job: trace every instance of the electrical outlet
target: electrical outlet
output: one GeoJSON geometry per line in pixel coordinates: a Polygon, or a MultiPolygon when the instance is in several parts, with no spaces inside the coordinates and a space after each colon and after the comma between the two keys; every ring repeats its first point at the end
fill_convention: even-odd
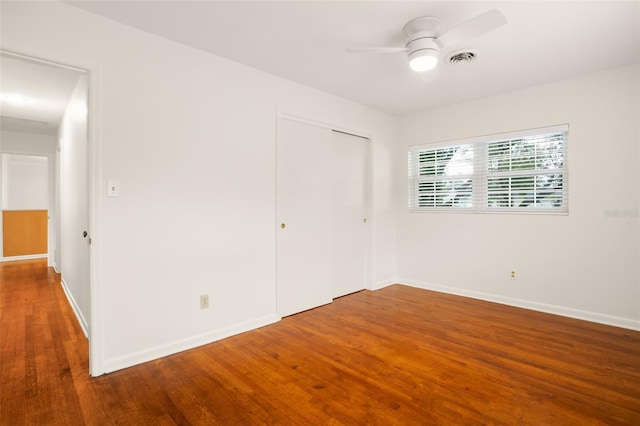
{"type": "Polygon", "coordinates": [[[515,270],[511,270],[510,274],[510,278],[513,280],[517,279],[516,278],[516,272],[515,270]]]}
{"type": "Polygon", "coordinates": [[[201,309],[205,309],[209,308],[209,295],[207,294],[200,296],[200,307],[201,309]]]}

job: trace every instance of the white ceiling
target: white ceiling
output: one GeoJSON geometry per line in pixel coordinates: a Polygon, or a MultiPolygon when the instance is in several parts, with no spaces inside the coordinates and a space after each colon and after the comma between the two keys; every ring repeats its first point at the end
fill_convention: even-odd
{"type": "Polygon", "coordinates": [[[43,134],[56,134],[69,99],[80,76],[79,72],[49,64],[36,62],[3,54],[0,57],[0,94],[21,95],[29,100],[25,102],[14,102],[0,99],[0,128],[4,130],[43,134]]]}
{"type": "Polygon", "coordinates": [[[392,114],[404,114],[431,107],[490,95],[640,61],[640,2],[528,1],[489,2],[479,1],[385,1],[81,1],[67,3],[114,20],[346,98],[392,114]],[[348,47],[403,46],[402,28],[407,21],[420,16],[430,15],[442,18],[442,32],[494,7],[500,9],[508,19],[507,25],[454,49],[473,48],[479,55],[473,63],[453,65],[443,62],[436,72],[417,74],[408,68],[406,54],[382,55],[351,54],[345,52],[348,47]]]}

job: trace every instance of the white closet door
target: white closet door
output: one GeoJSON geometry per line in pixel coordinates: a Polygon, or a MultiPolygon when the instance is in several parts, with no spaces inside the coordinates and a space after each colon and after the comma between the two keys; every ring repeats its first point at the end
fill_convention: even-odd
{"type": "Polygon", "coordinates": [[[330,172],[332,180],[332,233],[333,237],[332,246],[333,257],[332,280],[332,297],[339,297],[365,288],[365,258],[366,246],[365,199],[365,164],[367,140],[351,135],[333,131],[332,138],[333,157],[330,172]]]}
{"type": "Polygon", "coordinates": [[[277,219],[277,311],[280,316],[285,316],[332,302],[332,281],[332,188],[328,167],[332,161],[333,153],[330,130],[281,118],[278,124],[277,169],[277,219]]]}

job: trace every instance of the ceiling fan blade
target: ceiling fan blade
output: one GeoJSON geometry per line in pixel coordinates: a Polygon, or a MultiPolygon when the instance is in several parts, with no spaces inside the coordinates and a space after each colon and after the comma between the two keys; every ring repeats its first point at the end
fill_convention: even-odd
{"type": "Polygon", "coordinates": [[[393,53],[406,52],[410,50],[403,47],[378,47],[376,48],[351,48],[347,49],[347,52],[352,53],[393,53]]]}
{"type": "Polygon", "coordinates": [[[436,41],[441,47],[445,47],[455,45],[466,42],[472,39],[489,32],[507,23],[506,17],[497,8],[489,11],[470,19],[455,27],[438,37],[436,41]]]}

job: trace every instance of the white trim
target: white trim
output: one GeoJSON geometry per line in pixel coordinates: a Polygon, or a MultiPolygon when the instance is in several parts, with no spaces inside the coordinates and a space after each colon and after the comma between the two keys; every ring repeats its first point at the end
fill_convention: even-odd
{"type": "MultiPolygon", "coordinates": [[[[10,150],[12,149],[6,150],[3,148],[0,152],[0,153],[5,154],[11,154],[27,156],[46,157],[52,157],[54,153],[45,151],[37,152],[39,151],[19,150],[10,150]]],[[[45,134],[42,136],[53,136],[51,135],[45,134]]],[[[19,133],[21,132],[17,132],[15,133],[19,133]]]]}
{"type": "MultiPolygon", "coordinates": [[[[87,151],[89,191],[88,203],[89,219],[89,231],[92,241],[89,252],[90,323],[89,334],[89,373],[95,377],[105,373],[102,365],[104,356],[103,351],[103,324],[102,285],[100,271],[100,251],[101,243],[100,208],[101,169],[100,165],[101,149],[100,127],[101,123],[101,110],[100,105],[102,82],[102,65],[97,62],[86,62],[82,60],[78,63],[78,55],[72,56],[50,58],[48,51],[28,44],[16,44],[0,49],[0,53],[83,72],[88,76],[88,130],[87,151]],[[19,50],[26,53],[17,53],[19,50]]],[[[54,265],[59,269],[61,265],[54,265]]]]}
{"type": "Polygon", "coordinates": [[[201,334],[149,349],[137,352],[124,356],[112,359],[107,359],[103,361],[104,372],[107,373],[122,369],[194,348],[201,346],[235,335],[278,322],[282,318],[274,314],[257,318],[253,320],[222,328],[214,331],[201,334]]]}
{"type": "Polygon", "coordinates": [[[476,210],[470,207],[468,208],[452,208],[448,211],[447,208],[409,208],[408,213],[435,213],[458,214],[488,214],[507,215],[511,214],[526,215],[564,216],[569,216],[569,211],[561,211],[545,210],[540,208],[536,209],[532,208],[522,208],[522,210],[510,209],[512,210],[495,208],[496,209],[476,210]]]}
{"type": "MultiPolygon", "coordinates": [[[[47,221],[47,248],[48,252],[46,255],[48,262],[47,266],[50,267],[54,265],[53,253],[55,248],[52,245],[52,233],[55,241],[60,237],[56,234],[56,230],[52,225],[52,219],[56,213],[55,208],[55,176],[58,172],[56,167],[54,153],[46,151],[12,150],[6,150],[0,146],[0,154],[22,155],[26,156],[43,157],[47,157],[47,191],[48,205],[47,212],[48,216],[47,221]]],[[[0,261],[23,260],[21,259],[13,259],[14,256],[4,257],[2,244],[0,244],[0,261]]],[[[0,227],[3,227],[3,218],[0,214],[0,227]]],[[[3,233],[0,229],[0,241],[3,237],[3,233]]],[[[0,49],[1,54],[6,52],[0,49]]],[[[0,196],[2,192],[0,187],[0,196]]],[[[52,135],[43,135],[46,136],[54,136],[52,135]]],[[[0,205],[2,204],[0,200],[0,205]]]]}
{"type": "Polygon", "coordinates": [[[364,196],[363,201],[365,206],[364,213],[367,220],[365,230],[365,265],[364,282],[363,284],[365,289],[370,288],[372,284],[373,270],[373,255],[375,220],[373,202],[373,153],[374,149],[373,144],[373,138],[371,138],[365,143],[364,174],[364,196]]]}
{"type": "Polygon", "coordinates": [[[569,131],[569,124],[562,124],[558,125],[547,126],[539,128],[527,129],[494,134],[489,134],[480,136],[429,143],[424,144],[412,145],[408,147],[410,152],[413,152],[425,149],[437,148],[441,146],[459,145],[463,145],[488,142],[493,141],[500,141],[504,139],[511,139],[537,135],[544,135],[556,133],[565,133],[569,131]]]}
{"type": "Polygon", "coordinates": [[[68,301],[73,310],[80,325],[84,335],[88,338],[88,330],[89,328],[87,322],[82,313],[79,307],[68,287],[63,277],[61,280],[61,285],[68,301]]]}
{"type": "Polygon", "coordinates": [[[282,112],[278,112],[278,118],[285,119],[298,122],[312,125],[349,134],[371,140],[373,137],[369,132],[333,124],[317,120],[307,118],[293,114],[282,112]]]}
{"type": "Polygon", "coordinates": [[[78,68],[71,66],[62,64],[57,62],[53,62],[43,59],[38,58],[31,56],[25,55],[11,51],[0,49],[2,53],[22,60],[34,63],[42,64],[47,65],[51,65],[73,71],[80,72],[86,72],[86,69],[78,68]]]}
{"type": "Polygon", "coordinates": [[[102,66],[94,64],[86,67],[88,83],[88,97],[87,104],[88,110],[87,137],[88,195],[88,225],[91,241],[89,248],[89,272],[90,302],[89,313],[90,318],[89,359],[89,365],[90,375],[95,377],[104,374],[103,362],[104,358],[103,347],[103,299],[100,256],[102,244],[102,230],[100,217],[102,172],[100,159],[102,150],[100,125],[101,127],[101,106],[99,102],[102,96],[101,89],[102,85],[102,66]]]}
{"type": "Polygon", "coordinates": [[[389,279],[375,282],[372,287],[371,290],[379,290],[394,284],[398,283],[398,280],[395,278],[391,278],[389,279]]]}
{"type": "Polygon", "coordinates": [[[18,256],[12,256],[4,257],[0,258],[0,262],[7,262],[24,260],[28,260],[46,258],[47,258],[49,254],[45,253],[43,254],[24,255],[18,256]]]}
{"type": "Polygon", "coordinates": [[[507,305],[552,314],[608,325],[634,330],[640,330],[640,320],[614,316],[571,308],[504,296],[446,286],[414,280],[402,278],[398,278],[398,284],[449,294],[455,295],[507,305]]]}
{"type": "Polygon", "coordinates": [[[279,214],[278,197],[279,193],[278,184],[279,179],[278,172],[279,169],[278,156],[280,121],[279,107],[276,104],[275,108],[274,127],[274,134],[273,155],[275,171],[274,176],[274,194],[273,192],[274,200],[274,210],[273,210],[275,221],[273,228],[274,230],[273,236],[274,250],[273,264],[275,281],[274,290],[275,311],[279,312],[278,299],[278,248],[278,212],[279,214]]]}

